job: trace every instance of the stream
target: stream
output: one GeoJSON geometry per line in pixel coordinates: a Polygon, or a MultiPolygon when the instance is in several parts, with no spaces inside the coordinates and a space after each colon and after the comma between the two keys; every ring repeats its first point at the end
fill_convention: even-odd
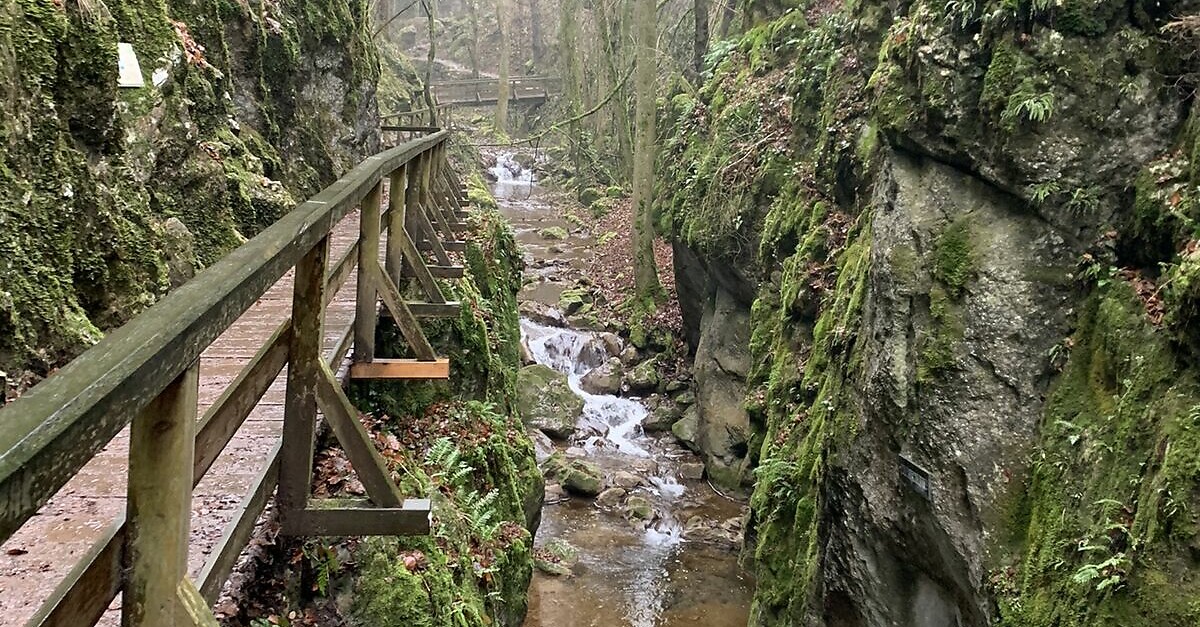
{"type": "MultiPolygon", "coordinates": [[[[529,611],[523,627],[674,627],[678,626],[739,627],[746,625],[754,584],[737,564],[737,553],[728,543],[699,541],[691,529],[739,525],[744,505],[719,495],[705,481],[681,479],[681,465],[700,461],[669,434],[647,435],[640,426],[648,411],[640,399],[586,393],[580,386],[581,377],[608,358],[598,333],[541,324],[522,317],[522,337],[535,361],[567,375],[570,388],[585,401],[577,435],[571,442],[554,444],[555,449],[599,466],[610,479],[620,471],[635,473],[643,482],[630,492],[651,502],[655,516],[650,524],[630,524],[618,508],[602,509],[593,499],[574,497],[545,505],[536,545],[565,540],[579,552],[572,576],[554,576],[536,572],[529,593],[529,611]]],[[[533,179],[532,173],[516,165],[511,154],[499,153],[491,188],[525,252],[527,278],[519,300],[555,306],[571,275],[578,274],[593,242],[590,234],[569,224],[533,179]],[[570,233],[566,239],[548,241],[538,233],[556,225],[570,233]]]]}

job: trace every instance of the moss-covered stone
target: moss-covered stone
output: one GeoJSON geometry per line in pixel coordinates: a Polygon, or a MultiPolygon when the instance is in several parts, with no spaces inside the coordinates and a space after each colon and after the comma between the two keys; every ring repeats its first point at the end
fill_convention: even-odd
{"type": "Polygon", "coordinates": [[[0,253],[7,262],[0,265],[0,368],[43,374],[96,341],[102,331],[122,323],[152,303],[173,285],[168,267],[167,223],[174,219],[188,227],[196,261],[206,266],[284,213],[299,199],[330,181],[375,145],[375,136],[358,123],[373,107],[374,53],[362,18],[317,25],[306,21],[309,9],[361,18],[367,5],[357,0],[311,0],[300,6],[256,8],[226,1],[201,5],[157,0],[115,0],[101,4],[77,2],[53,3],[19,0],[0,7],[0,81],[7,86],[0,137],[5,147],[0,162],[0,253]],[[147,87],[118,89],[114,63],[118,41],[130,42],[138,53],[147,87]],[[329,76],[342,78],[336,89],[306,90],[305,86],[329,76]],[[204,47],[201,56],[182,57],[184,38],[204,47]],[[314,69],[318,56],[326,67],[314,69]]]}

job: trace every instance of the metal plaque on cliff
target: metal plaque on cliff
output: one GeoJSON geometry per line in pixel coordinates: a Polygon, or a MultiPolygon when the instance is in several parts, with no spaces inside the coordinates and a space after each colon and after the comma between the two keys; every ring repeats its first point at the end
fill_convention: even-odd
{"type": "Polygon", "coordinates": [[[905,481],[912,489],[925,499],[929,500],[931,496],[930,476],[929,472],[919,466],[904,455],[902,453],[899,457],[899,471],[901,479],[905,481]]]}

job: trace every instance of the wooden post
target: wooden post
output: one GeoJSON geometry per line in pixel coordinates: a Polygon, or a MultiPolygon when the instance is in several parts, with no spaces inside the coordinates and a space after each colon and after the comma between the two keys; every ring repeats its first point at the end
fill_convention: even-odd
{"type": "Polygon", "coordinates": [[[317,389],[321,375],[320,364],[322,357],[325,277],[328,253],[328,236],[304,256],[296,266],[294,282],[292,313],[293,330],[289,348],[289,360],[277,501],[283,526],[287,528],[289,515],[304,509],[307,504],[312,473],[313,443],[317,410],[317,389]]]}
{"type": "Polygon", "coordinates": [[[421,227],[419,216],[422,210],[421,185],[422,173],[426,166],[424,154],[419,154],[410,161],[407,167],[407,175],[405,201],[406,208],[405,229],[411,237],[418,238],[430,236],[435,237],[437,235],[428,235],[421,227]]]}
{"type": "Polygon", "coordinates": [[[379,256],[380,248],[381,217],[381,183],[377,183],[364,199],[360,207],[360,228],[356,315],[355,322],[353,362],[369,362],[374,358],[375,336],[377,317],[377,296],[374,282],[368,274],[379,256]]]}
{"type": "Polygon", "coordinates": [[[404,275],[402,271],[403,265],[403,248],[402,243],[406,220],[407,170],[408,166],[404,164],[391,173],[389,185],[389,208],[388,231],[385,267],[389,275],[397,280],[404,275]]]}
{"type": "Polygon", "coordinates": [[[198,381],[198,364],[192,364],[133,419],[130,433],[127,506],[126,565],[128,572],[124,587],[122,627],[158,627],[182,624],[176,617],[178,606],[177,588],[187,573],[187,565],[192,489],[193,444],[197,411],[198,381]]]}

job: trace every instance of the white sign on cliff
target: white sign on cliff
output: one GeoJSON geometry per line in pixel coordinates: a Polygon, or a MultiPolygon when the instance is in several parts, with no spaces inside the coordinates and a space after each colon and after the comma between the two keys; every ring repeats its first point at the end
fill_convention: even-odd
{"type": "Polygon", "coordinates": [[[124,88],[136,88],[143,87],[145,84],[138,59],[134,50],[130,43],[118,43],[118,68],[119,72],[118,85],[124,88]]]}

